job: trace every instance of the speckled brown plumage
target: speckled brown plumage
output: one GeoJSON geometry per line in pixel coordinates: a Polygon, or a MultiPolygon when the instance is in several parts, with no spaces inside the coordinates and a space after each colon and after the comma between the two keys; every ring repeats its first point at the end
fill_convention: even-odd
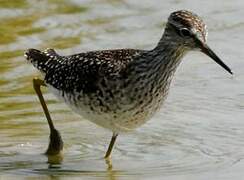
{"type": "Polygon", "coordinates": [[[51,91],[58,97],[63,100],[75,111],[87,119],[101,126],[109,129],[116,133],[127,131],[131,130],[145,123],[159,108],[167,96],[173,75],[182,58],[189,50],[200,49],[214,59],[218,63],[230,72],[231,72],[217,57],[205,44],[207,35],[206,26],[198,16],[188,11],[176,11],[170,15],[163,35],[156,47],[151,50],[121,49],[117,50],[108,50],[94,51],[67,56],[60,56],[54,50],[50,49],[43,52],[33,49],[29,49],[26,53],[27,59],[38,69],[43,73],[45,82],[51,91]]]}
{"type": "Polygon", "coordinates": [[[181,11],[177,11],[172,13],[169,19],[169,21],[173,21],[178,23],[179,22],[186,27],[190,29],[194,29],[197,33],[200,33],[205,43],[206,41],[205,37],[207,37],[207,28],[205,24],[201,18],[195,14],[191,12],[184,10],[181,11]]]}
{"type": "Polygon", "coordinates": [[[132,61],[134,56],[142,52],[143,51],[138,50],[128,49],[108,50],[100,51],[95,51],[67,56],[61,56],[56,53],[53,49],[48,49],[43,52],[33,49],[29,49],[26,53],[28,58],[34,65],[38,69],[45,74],[45,83],[50,84],[57,89],[66,92],[78,91],[77,92],[83,91],[86,93],[91,93],[97,90],[97,84],[100,78],[105,76],[107,77],[111,77],[124,69],[129,62],[132,61]]]}

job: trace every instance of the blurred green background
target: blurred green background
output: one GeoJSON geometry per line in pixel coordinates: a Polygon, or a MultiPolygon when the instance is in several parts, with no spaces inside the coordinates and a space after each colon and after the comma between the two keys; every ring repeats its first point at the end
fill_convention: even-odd
{"type": "Polygon", "coordinates": [[[62,0],[0,0],[0,151],[0,179],[132,179],[240,179],[244,176],[243,172],[244,142],[244,123],[243,119],[244,99],[243,37],[244,27],[243,13],[244,5],[242,0],[227,1],[164,0],[62,0]],[[32,65],[27,63],[23,55],[25,50],[29,48],[35,48],[43,50],[47,48],[54,48],[59,54],[64,55],[99,49],[124,48],[138,48],[149,49],[154,47],[161,36],[168,16],[173,10],[188,9],[202,16],[209,29],[209,44],[220,57],[233,69],[235,76],[231,77],[207,57],[199,53],[191,53],[185,57],[183,62],[176,75],[169,97],[161,111],[148,123],[131,134],[120,135],[113,154],[113,169],[107,169],[107,164],[102,158],[112,133],[84,120],[72,112],[44,88],[43,89],[52,116],[57,127],[63,136],[65,144],[64,153],[64,160],[62,164],[53,166],[47,163],[47,159],[43,154],[47,146],[49,130],[40,105],[32,87],[32,78],[36,76],[42,78],[32,65]]]}

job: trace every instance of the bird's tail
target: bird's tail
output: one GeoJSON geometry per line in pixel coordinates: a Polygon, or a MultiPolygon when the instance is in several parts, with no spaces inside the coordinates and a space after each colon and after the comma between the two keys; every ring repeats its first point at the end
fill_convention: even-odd
{"type": "Polygon", "coordinates": [[[32,63],[34,67],[35,67],[39,70],[45,74],[48,68],[48,64],[49,66],[51,62],[49,62],[53,60],[58,56],[57,53],[52,49],[48,49],[44,51],[43,52],[35,49],[28,49],[25,53],[26,58],[28,62],[32,63]]]}

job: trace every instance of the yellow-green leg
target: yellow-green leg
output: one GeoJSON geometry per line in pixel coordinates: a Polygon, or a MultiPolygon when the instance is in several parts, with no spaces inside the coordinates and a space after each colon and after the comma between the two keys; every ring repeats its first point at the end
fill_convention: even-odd
{"type": "Polygon", "coordinates": [[[109,159],[114,145],[117,137],[119,135],[117,133],[113,133],[110,143],[104,158],[107,159],[109,159]]]}
{"type": "Polygon", "coordinates": [[[56,155],[60,154],[63,149],[63,142],[60,133],[55,128],[50,115],[46,104],[41,91],[41,86],[46,86],[46,85],[43,80],[36,78],[34,78],[33,81],[33,86],[36,93],[39,99],[44,112],[47,120],[48,122],[49,127],[50,131],[50,140],[48,148],[45,154],[48,155],[56,155]]]}

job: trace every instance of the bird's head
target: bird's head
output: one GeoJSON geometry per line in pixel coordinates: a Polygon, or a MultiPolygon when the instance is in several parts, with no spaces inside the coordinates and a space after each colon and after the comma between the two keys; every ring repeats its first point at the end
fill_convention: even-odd
{"type": "Polygon", "coordinates": [[[219,57],[211,50],[207,44],[207,28],[205,24],[201,18],[197,15],[189,11],[184,10],[181,10],[174,12],[169,16],[164,35],[164,40],[170,40],[167,42],[170,42],[176,45],[181,47],[186,50],[199,50],[204,53],[210,57],[217,63],[230,73],[232,74],[231,69],[221,61],[219,57]]]}

